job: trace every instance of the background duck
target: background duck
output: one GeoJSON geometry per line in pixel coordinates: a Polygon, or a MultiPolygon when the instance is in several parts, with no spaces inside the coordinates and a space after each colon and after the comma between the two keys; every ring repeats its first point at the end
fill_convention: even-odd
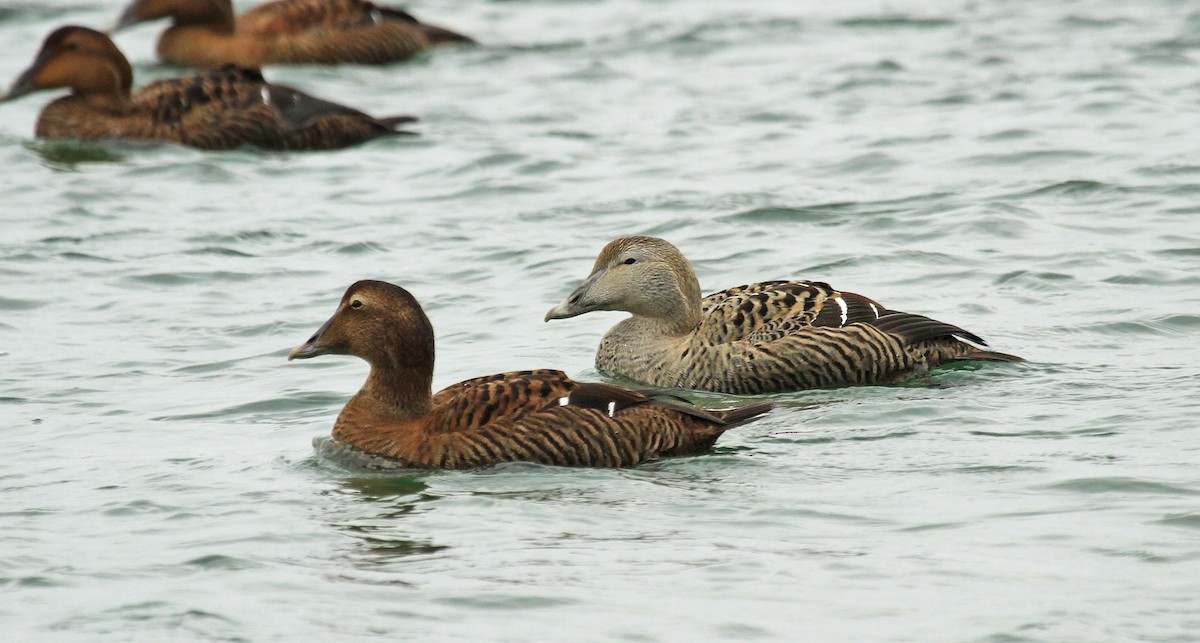
{"type": "Polygon", "coordinates": [[[546,320],[567,318],[597,310],[624,310],[634,315],[616,325],[604,336],[595,358],[598,370],[662,387],[677,387],[742,394],[780,392],[832,386],[891,382],[922,369],[955,360],[1020,360],[1014,356],[983,350],[963,340],[986,345],[976,334],[927,317],[890,310],[865,296],[835,291],[825,282],[771,281],[732,288],[701,298],[699,283],[691,265],[675,246],[660,238],[633,236],[615,239],[601,251],[587,280],[546,315],[546,320]]]}
{"type": "Polygon", "coordinates": [[[16,80],[4,101],[41,89],[70,88],[71,94],[53,101],[42,110],[35,130],[38,137],[85,139],[146,139],[168,141],[205,149],[227,149],[249,144],[269,149],[330,149],[353,145],[380,136],[405,133],[396,130],[398,125],[416,120],[408,116],[377,119],[348,107],[318,99],[292,88],[267,83],[257,70],[230,66],[192,76],[158,81],[132,92],[132,70],[126,58],[106,35],[86,27],[66,26],[48,36],[31,67],[16,80]]]}
{"type": "Polygon", "coordinates": [[[289,360],[333,353],[358,356],[371,364],[370,374],[359,392],[345,406],[334,425],[333,438],[374,455],[398,459],[417,467],[468,468],[510,461],[525,461],[556,465],[622,467],[664,456],[693,454],[707,451],[725,430],[757,418],[772,407],[766,402],[726,411],[705,411],[677,399],[656,399],[647,393],[601,383],[580,383],[553,369],[503,373],[464,381],[430,395],[434,361],[434,336],[431,324],[417,301],[403,288],[381,281],[358,281],[345,292],[335,313],[312,337],[289,353],[289,360]]]}
{"type": "Polygon", "coordinates": [[[379,6],[365,0],[278,0],[260,5],[235,19],[231,0],[133,0],[119,19],[116,29],[147,21],[169,18],[174,22],[160,37],[157,47],[159,57],[172,63],[212,68],[228,63],[252,67],[281,63],[337,64],[342,63],[381,64],[403,60],[434,46],[453,43],[470,44],[473,40],[461,34],[421,22],[403,10],[379,6]]]}

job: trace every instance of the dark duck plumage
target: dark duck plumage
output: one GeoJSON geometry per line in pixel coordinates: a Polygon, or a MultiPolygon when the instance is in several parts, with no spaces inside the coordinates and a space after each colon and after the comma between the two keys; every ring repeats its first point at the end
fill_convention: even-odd
{"type": "Polygon", "coordinates": [[[193,76],[157,81],[133,91],[131,65],[111,40],[102,33],[85,27],[69,26],[58,29],[46,39],[32,66],[19,77],[4,101],[41,89],[69,88],[72,94],[49,103],[41,112],[35,131],[42,138],[104,139],[147,139],[173,142],[204,149],[225,149],[248,145],[281,150],[330,149],[354,145],[376,137],[404,133],[396,129],[400,124],[414,121],[412,117],[376,118],[348,107],[319,99],[291,88],[266,82],[257,70],[230,65],[193,76]]]}
{"type": "Polygon", "coordinates": [[[235,18],[231,0],[134,0],[121,15],[117,29],[144,21],[171,18],[174,24],[160,37],[157,48],[161,59],[178,64],[209,67],[230,63],[251,67],[283,63],[337,64],[342,63],[381,64],[403,60],[434,46],[453,43],[473,43],[470,38],[442,28],[422,23],[405,11],[377,5],[365,0],[279,0],[265,3],[235,18]]]}
{"type": "Polygon", "coordinates": [[[345,405],[334,426],[333,438],[370,454],[396,459],[413,466],[435,468],[471,468],[513,461],[576,466],[623,467],[663,456],[694,454],[707,451],[724,431],[757,418],[772,407],[766,402],[731,410],[704,410],[675,399],[602,383],[580,383],[553,369],[495,374],[465,381],[430,394],[434,360],[433,328],[417,301],[403,288],[380,281],[359,281],[346,290],[334,315],[306,342],[290,352],[289,360],[333,353],[358,356],[371,364],[370,374],[359,392],[345,405]]]}
{"type": "Polygon", "coordinates": [[[604,336],[596,356],[597,369],[660,387],[676,387],[741,394],[771,393],[824,387],[895,382],[918,370],[957,360],[1019,361],[1015,356],[984,350],[971,344],[986,345],[980,337],[961,328],[918,315],[891,310],[864,296],[835,290],[822,282],[770,281],[732,288],[701,298],[698,280],[689,262],[673,245],[659,238],[634,236],[615,239],[602,250],[588,279],[546,316],[546,320],[567,318],[597,310],[629,311],[633,316],[617,324],[604,336]]]}

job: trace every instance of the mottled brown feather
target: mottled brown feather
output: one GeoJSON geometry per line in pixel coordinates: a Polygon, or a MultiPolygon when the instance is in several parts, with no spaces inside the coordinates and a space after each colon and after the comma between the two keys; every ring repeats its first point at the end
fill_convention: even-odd
{"type": "Polygon", "coordinates": [[[433,368],[432,328],[416,300],[404,289],[384,282],[362,281],[349,287],[333,317],[306,343],[296,348],[289,357],[309,357],[329,353],[357,355],[372,365],[365,385],[343,408],[333,430],[334,439],[370,454],[395,459],[414,466],[436,468],[471,468],[513,461],[572,466],[624,467],[660,457],[706,452],[725,430],[757,418],[772,407],[766,402],[726,411],[699,409],[687,403],[609,384],[577,382],[556,370],[535,370],[495,374],[463,381],[431,395],[429,386],[433,368]]]}
{"type": "Polygon", "coordinates": [[[378,119],[348,107],[311,96],[289,87],[267,83],[258,71],[231,65],[186,77],[156,81],[131,92],[127,86],[92,89],[95,77],[105,78],[116,70],[129,68],[127,60],[103,33],[80,27],[65,27],[50,35],[33,66],[21,79],[30,78],[31,89],[69,87],[73,92],[46,105],[39,117],[35,133],[42,138],[107,139],[141,139],[173,142],[203,149],[226,149],[247,145],[280,150],[333,149],[354,145],[376,137],[397,134],[396,126],[410,118],[378,119]],[[70,70],[38,85],[41,71],[68,59],[70,70]]]}
{"type": "Polygon", "coordinates": [[[633,316],[617,324],[602,338],[595,365],[604,372],[663,387],[678,387],[743,394],[778,392],[835,386],[895,382],[918,370],[955,360],[972,359],[1014,361],[1014,356],[981,349],[967,342],[986,345],[980,337],[959,327],[919,315],[890,310],[865,296],[837,291],[824,282],[778,280],[738,286],[700,298],[698,283],[690,264],[674,246],[653,237],[625,237],[612,241],[600,254],[590,277],[571,296],[547,315],[547,319],[569,317],[595,310],[628,310],[633,316]]]}
{"type": "Polygon", "coordinates": [[[175,23],[159,38],[158,53],[163,59],[174,63],[208,67],[228,63],[254,67],[280,63],[321,64],[355,63],[364,64],[383,64],[407,59],[433,46],[451,43],[472,43],[470,38],[443,28],[424,24],[403,10],[381,6],[365,0],[278,0],[260,5],[237,17],[231,30],[228,25],[233,9],[228,0],[218,0],[228,6],[228,15],[207,14],[207,19],[186,19],[182,16],[184,5],[211,2],[215,0],[136,0],[126,14],[173,17],[175,23]]]}

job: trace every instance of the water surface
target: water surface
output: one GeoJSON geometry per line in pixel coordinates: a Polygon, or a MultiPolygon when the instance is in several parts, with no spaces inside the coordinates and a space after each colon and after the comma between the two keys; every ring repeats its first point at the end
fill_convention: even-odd
{"type": "MultiPolygon", "coordinates": [[[[268,77],[378,114],[417,113],[421,135],[330,153],[203,152],[162,145],[41,143],[31,137],[45,94],[0,106],[0,498],[0,622],[14,639],[263,640],[389,638],[527,639],[1194,640],[1200,630],[1200,434],[1197,430],[1200,322],[1200,11],[1186,2],[847,2],[452,0],[408,3],[414,14],[476,36],[486,47],[444,51],[392,68],[270,68],[268,77]],[[366,474],[314,454],[313,445],[366,374],[363,362],[333,357],[288,365],[284,357],[331,313],[344,287],[363,277],[405,285],[427,308],[438,334],[437,386],[500,370],[550,366],[593,379],[592,353],[614,312],[542,325],[541,316],[587,274],[596,253],[612,236],[636,233],[666,236],[692,258],[706,291],[766,278],[808,277],[969,328],[1031,362],[940,370],[932,382],[782,395],[772,416],[724,436],[714,454],[610,472],[516,465],[466,472],[366,474]]],[[[106,26],[117,18],[117,2],[48,0],[0,7],[0,82],[16,78],[50,29],[67,22],[106,26]]],[[[182,72],[153,61],[157,25],[118,35],[140,81],[182,72]]],[[[696,400],[722,406],[739,400],[706,394],[696,400]]]]}

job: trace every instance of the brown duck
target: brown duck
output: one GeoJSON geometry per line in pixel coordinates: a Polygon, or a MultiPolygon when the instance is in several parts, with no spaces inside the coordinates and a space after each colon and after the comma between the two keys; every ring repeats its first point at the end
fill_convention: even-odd
{"type": "Polygon", "coordinates": [[[474,43],[470,38],[442,28],[422,23],[405,11],[376,5],[366,0],[278,0],[260,5],[235,19],[231,0],[135,0],[126,9],[118,22],[117,29],[141,22],[169,18],[174,22],[160,37],[157,47],[159,57],[172,63],[203,67],[215,67],[228,63],[251,67],[283,63],[337,64],[342,63],[381,64],[403,60],[434,46],[452,43],[474,43]]]}
{"type": "Polygon", "coordinates": [[[893,382],[930,367],[952,361],[971,360],[1017,361],[1021,358],[978,348],[987,345],[980,337],[959,327],[922,316],[891,310],[865,296],[833,290],[827,283],[788,280],[763,282],[727,289],[702,298],[698,280],[689,262],[675,246],[660,238],[634,236],[614,239],[601,252],[590,275],[568,298],[547,313],[545,320],[568,318],[596,310],[628,311],[633,315],[610,329],[602,340],[595,359],[598,370],[660,387],[676,387],[741,394],[771,393],[825,387],[893,382]]]}
{"type": "Polygon", "coordinates": [[[307,95],[290,87],[267,83],[257,70],[230,66],[192,76],[158,81],[132,91],[132,70],[127,60],[107,36],[92,29],[70,25],[56,30],[46,39],[32,66],[17,79],[4,101],[41,89],[70,88],[70,95],[53,101],[42,110],[35,130],[38,137],[51,138],[96,139],[145,139],[173,142],[204,149],[226,149],[247,145],[286,150],[343,148],[380,136],[408,133],[396,130],[398,125],[416,120],[411,117],[375,118],[354,109],[307,95]]]}
{"type": "Polygon", "coordinates": [[[328,354],[350,354],[366,360],[372,368],[363,387],[343,408],[333,428],[334,439],[370,454],[396,459],[414,466],[434,468],[471,468],[513,461],[576,466],[623,467],[664,456],[695,454],[707,451],[724,431],[757,418],[771,408],[770,403],[758,403],[732,410],[703,410],[680,400],[602,383],[580,383],[553,369],[495,374],[461,382],[431,395],[435,339],[431,325],[418,302],[405,289],[381,281],[359,281],[346,290],[334,315],[306,342],[289,353],[289,360],[328,354]]]}

